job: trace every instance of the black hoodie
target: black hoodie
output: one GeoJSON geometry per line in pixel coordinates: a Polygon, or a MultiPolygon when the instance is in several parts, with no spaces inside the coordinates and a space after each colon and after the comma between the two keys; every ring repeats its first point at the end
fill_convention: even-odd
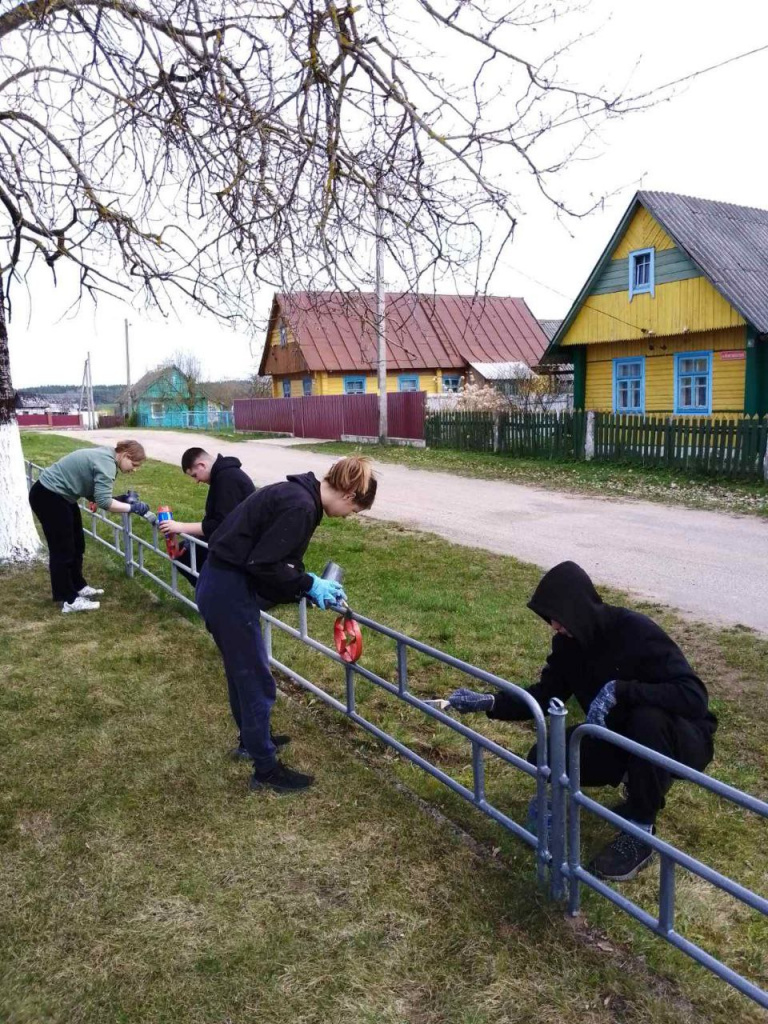
{"type": "Polygon", "coordinates": [[[211,467],[208,493],[202,525],[204,539],[208,542],[224,520],[243,500],[256,490],[253,482],[242,469],[240,459],[218,455],[211,467]]]}
{"type": "Polygon", "coordinates": [[[285,481],[263,487],[247,498],[229,515],[217,530],[209,546],[212,567],[238,569],[254,578],[257,594],[268,604],[289,603],[297,600],[310,589],[313,579],[304,571],[303,558],[312,535],[322,519],[323,512],[320,494],[320,484],[312,472],[288,477],[285,481]]]}
{"type": "MultiPolygon", "coordinates": [[[[528,690],[545,712],[552,696],[566,701],[573,695],[586,713],[592,701],[606,682],[616,680],[617,705],[608,717],[607,726],[617,729],[631,707],[653,706],[697,722],[711,735],[717,728],[717,720],[708,710],[708,695],[705,687],[675,643],[654,621],[642,614],[604,603],[587,574],[574,562],[567,561],[559,564],[544,575],[527,606],[547,622],[558,621],[572,636],[556,635],[539,682],[528,690]]],[[[499,692],[489,717],[508,720],[521,720],[531,717],[525,705],[508,694],[499,692]]]]}

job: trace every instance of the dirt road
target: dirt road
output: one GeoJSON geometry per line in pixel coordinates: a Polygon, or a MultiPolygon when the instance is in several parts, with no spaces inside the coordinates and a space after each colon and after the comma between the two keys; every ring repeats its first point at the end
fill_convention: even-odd
{"type": "MultiPolygon", "coordinates": [[[[378,463],[379,492],[374,510],[375,518],[397,522],[434,533],[456,543],[514,556],[547,569],[563,559],[573,559],[583,566],[598,584],[613,584],[648,600],[675,608],[695,618],[721,624],[743,624],[768,634],[768,523],[759,519],[639,502],[605,500],[547,491],[500,481],[480,480],[378,463]]],[[[151,458],[178,464],[181,452],[192,444],[239,457],[257,485],[273,482],[290,473],[312,470],[319,476],[332,463],[334,457],[292,448],[273,441],[224,442],[189,433],[130,430],[130,435],[140,438],[151,458]]],[[[66,432],[66,436],[106,444],[126,435],[125,429],[88,432],[66,432]]]]}

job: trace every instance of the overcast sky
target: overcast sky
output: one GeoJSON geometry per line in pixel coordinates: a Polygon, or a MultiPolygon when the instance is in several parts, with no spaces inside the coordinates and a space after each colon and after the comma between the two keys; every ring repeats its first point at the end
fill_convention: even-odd
{"type": "MultiPolygon", "coordinates": [[[[591,146],[591,159],[572,165],[560,186],[560,192],[573,197],[608,196],[603,208],[585,219],[558,221],[550,207],[523,182],[521,196],[523,211],[513,246],[494,281],[493,293],[524,297],[538,318],[563,317],[588,275],[637,188],[676,192],[768,209],[768,187],[766,171],[765,111],[768,49],[700,77],[680,88],[672,101],[606,125],[591,146]]],[[[254,371],[264,339],[235,333],[208,318],[183,311],[168,319],[105,300],[96,310],[83,302],[76,314],[66,312],[74,295],[63,278],[55,290],[47,276],[37,275],[30,290],[33,302],[16,290],[10,345],[14,386],[80,383],[86,352],[91,351],[94,384],[125,383],[124,318],[130,321],[132,380],[182,348],[197,354],[209,379],[245,377],[254,371]]],[[[629,81],[629,92],[636,94],[768,43],[768,4],[763,0],[731,0],[726,4],[712,0],[594,0],[583,26],[603,25],[597,37],[582,44],[567,72],[584,87],[602,82],[618,91],[629,81]]],[[[268,314],[272,294],[263,292],[261,314],[268,314]]]]}

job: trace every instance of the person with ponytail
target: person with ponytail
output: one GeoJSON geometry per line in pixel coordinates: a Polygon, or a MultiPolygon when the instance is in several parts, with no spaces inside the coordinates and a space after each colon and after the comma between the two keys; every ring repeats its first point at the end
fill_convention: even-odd
{"type": "Polygon", "coordinates": [[[305,571],[303,559],[312,536],[324,516],[344,517],[372,508],[377,486],[369,458],[349,457],[338,460],[320,482],[311,472],[287,477],[285,481],[262,487],[235,508],[217,529],[197,584],[196,599],[201,615],[221,653],[227,679],[231,712],[239,732],[239,744],[231,756],[253,761],[250,789],[266,787],[282,792],[306,789],[314,778],[286,767],[277,757],[276,747],[288,742],[288,737],[272,737],[269,721],[276,691],[260,629],[260,612],[277,604],[296,603],[306,596],[323,610],[347,598],[340,584],[305,571]]]}
{"type": "Polygon", "coordinates": [[[143,446],[135,440],[119,441],[115,448],[97,447],[76,450],[44,469],[29,491],[30,505],[41,524],[49,549],[49,567],[53,601],[61,602],[63,613],[97,610],[101,604],[93,599],[104,591],[88,586],[82,571],[85,545],[79,499],[85,498],[107,512],[132,512],[144,516],[149,506],[137,500],[129,500],[127,496],[113,497],[114,482],[118,471],[126,474],[134,472],[147,458],[143,446]]]}

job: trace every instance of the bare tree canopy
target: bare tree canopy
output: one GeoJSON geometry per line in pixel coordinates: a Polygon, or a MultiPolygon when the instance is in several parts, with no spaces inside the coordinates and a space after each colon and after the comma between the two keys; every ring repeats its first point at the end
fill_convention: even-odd
{"type": "Polygon", "coordinates": [[[488,271],[515,226],[515,201],[509,186],[516,172],[528,172],[558,207],[554,178],[595,120],[618,111],[619,100],[558,83],[557,53],[531,60],[517,50],[533,29],[576,6],[568,1],[414,0],[397,3],[375,0],[353,7],[322,0],[34,0],[7,5],[0,17],[2,76],[0,83],[0,260],[7,295],[36,258],[56,272],[63,259],[78,267],[81,292],[143,293],[151,303],[168,304],[176,291],[220,316],[248,318],[257,286],[357,287],[368,261],[377,203],[388,209],[388,245],[406,286],[414,287],[429,274],[475,267],[480,254],[488,271]],[[564,124],[556,148],[545,141],[553,127],[564,124]]]}

